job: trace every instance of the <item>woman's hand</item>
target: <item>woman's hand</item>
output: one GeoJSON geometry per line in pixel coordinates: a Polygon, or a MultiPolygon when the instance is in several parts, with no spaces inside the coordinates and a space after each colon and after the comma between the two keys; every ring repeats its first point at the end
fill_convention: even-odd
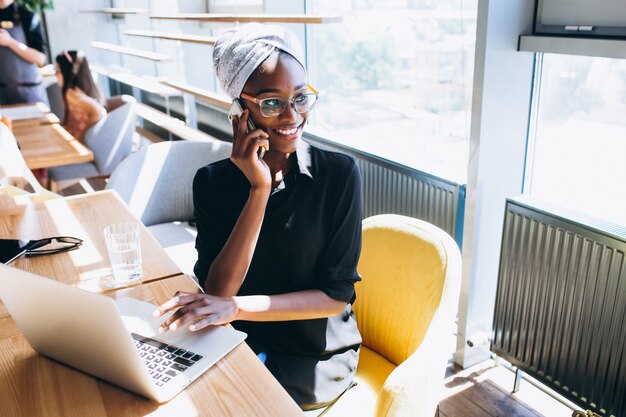
{"type": "Polygon", "coordinates": [[[233,142],[232,153],[230,159],[244,174],[251,184],[252,188],[260,188],[270,189],[272,182],[270,171],[268,165],[261,159],[259,159],[257,154],[259,147],[269,148],[268,134],[259,128],[247,133],[247,124],[249,116],[249,110],[245,109],[241,117],[232,117],[233,137],[233,142]]]}
{"type": "Polygon", "coordinates": [[[211,325],[217,325],[229,323],[235,319],[238,312],[238,308],[233,297],[219,297],[205,294],[177,292],[175,296],[159,307],[153,314],[156,317],[160,317],[169,312],[175,312],[160,325],[159,332],[163,333],[168,330],[176,330],[182,326],[189,325],[189,331],[196,331],[211,325]]]}

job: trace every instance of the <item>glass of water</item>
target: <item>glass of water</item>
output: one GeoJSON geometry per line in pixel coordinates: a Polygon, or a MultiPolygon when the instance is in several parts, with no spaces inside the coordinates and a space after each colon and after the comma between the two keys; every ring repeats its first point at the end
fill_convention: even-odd
{"type": "Polygon", "coordinates": [[[140,227],[138,223],[130,222],[112,224],[104,228],[104,234],[111,263],[114,280],[121,283],[131,283],[140,280],[142,276],[142,260],[140,246],[140,227]]]}

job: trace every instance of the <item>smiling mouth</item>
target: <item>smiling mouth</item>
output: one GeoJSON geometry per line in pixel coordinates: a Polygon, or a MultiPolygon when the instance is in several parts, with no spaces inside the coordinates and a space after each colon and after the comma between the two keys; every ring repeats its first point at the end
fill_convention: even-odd
{"type": "Polygon", "coordinates": [[[296,128],[288,129],[289,130],[281,129],[276,129],[277,132],[284,135],[290,135],[296,133],[298,129],[298,127],[294,127],[296,128]]]}
{"type": "Polygon", "coordinates": [[[295,135],[299,131],[302,126],[302,124],[295,127],[289,128],[282,128],[274,129],[275,131],[281,135],[286,136],[290,136],[295,135]]]}

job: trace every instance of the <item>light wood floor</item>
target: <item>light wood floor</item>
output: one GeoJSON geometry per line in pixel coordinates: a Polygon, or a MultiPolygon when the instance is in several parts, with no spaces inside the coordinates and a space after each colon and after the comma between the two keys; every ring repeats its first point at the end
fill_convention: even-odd
{"type": "Polygon", "coordinates": [[[494,361],[490,360],[464,370],[454,369],[453,365],[449,366],[445,382],[443,398],[440,402],[440,417],[571,417],[573,410],[540,390],[527,381],[523,380],[520,391],[511,395],[514,381],[514,373],[504,366],[495,366],[494,361]]]}

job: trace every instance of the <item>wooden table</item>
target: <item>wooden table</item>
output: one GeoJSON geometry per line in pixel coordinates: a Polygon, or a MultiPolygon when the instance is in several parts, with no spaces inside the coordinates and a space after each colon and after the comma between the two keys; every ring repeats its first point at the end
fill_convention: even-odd
{"type": "MultiPolygon", "coordinates": [[[[237,347],[171,401],[161,405],[48,359],[35,353],[18,330],[10,317],[0,318],[0,403],[3,416],[97,416],[115,417],[152,415],[157,416],[235,416],[239,417],[302,416],[300,409],[257,358],[245,342],[237,347]]],[[[198,289],[188,276],[180,275],[129,289],[116,291],[108,295],[116,298],[131,297],[158,304],[168,300],[177,290],[194,291],[198,289]]]]}
{"type": "Polygon", "coordinates": [[[38,124],[20,125],[18,124],[13,126],[13,132],[27,165],[31,169],[46,168],[93,161],[94,157],[93,152],[79,142],[59,124],[38,124]]]}
{"type": "Polygon", "coordinates": [[[52,114],[48,106],[42,102],[38,102],[36,103],[28,103],[9,105],[0,106],[0,113],[5,116],[11,119],[13,123],[31,123],[34,121],[56,120],[58,124],[58,118],[52,114]]]}
{"type": "MultiPolygon", "coordinates": [[[[115,191],[107,190],[94,193],[50,200],[37,203],[25,202],[18,212],[12,211],[8,214],[0,212],[0,237],[29,240],[58,236],[72,236],[85,240],[78,250],[52,255],[28,258],[21,258],[15,261],[12,266],[52,278],[95,292],[107,292],[125,286],[113,281],[103,231],[104,227],[110,224],[127,221],[139,222],[115,191]]],[[[143,266],[143,281],[147,282],[179,274],[180,270],[146,228],[141,225],[141,246],[143,266]]]]}
{"type": "Polygon", "coordinates": [[[42,103],[30,103],[0,107],[0,112],[10,116],[14,114],[16,118],[13,122],[13,132],[27,165],[31,169],[45,168],[93,161],[94,157],[92,151],[78,141],[60,125],[57,117],[42,103]]]}

